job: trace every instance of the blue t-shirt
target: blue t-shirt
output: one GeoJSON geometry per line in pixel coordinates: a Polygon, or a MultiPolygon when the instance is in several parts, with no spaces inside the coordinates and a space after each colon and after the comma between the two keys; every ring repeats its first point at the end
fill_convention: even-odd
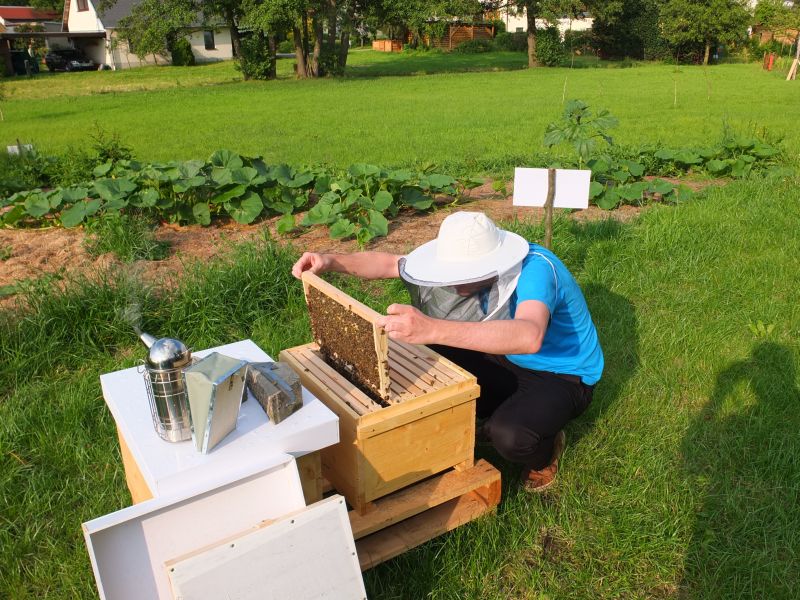
{"type": "Polygon", "coordinates": [[[600,379],[604,365],[604,359],[594,324],[579,286],[563,263],[550,251],[536,244],[530,244],[530,252],[523,262],[520,278],[510,303],[511,317],[515,315],[517,305],[528,300],[536,300],[545,304],[550,311],[550,321],[544,337],[540,351],[534,354],[518,354],[506,356],[510,361],[524,368],[579,376],[586,385],[593,385],[600,379]]]}

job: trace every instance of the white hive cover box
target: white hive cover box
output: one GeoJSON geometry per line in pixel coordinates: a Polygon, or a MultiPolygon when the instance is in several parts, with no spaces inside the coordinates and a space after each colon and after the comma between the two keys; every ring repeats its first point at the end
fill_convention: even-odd
{"type": "MultiPolygon", "coordinates": [[[[208,481],[226,477],[232,470],[247,468],[266,457],[288,453],[301,456],[339,442],[338,417],[320,401],[303,388],[303,408],[277,425],[269,421],[265,412],[252,395],[241,404],[235,429],[229,434],[208,454],[199,453],[191,441],[172,443],[160,439],[154,430],[142,373],[135,367],[101,375],[103,395],[116,423],[120,436],[125,442],[147,487],[154,496],[182,494],[186,488],[200,481],[208,481]]],[[[192,353],[195,358],[202,358],[214,352],[251,362],[271,361],[270,357],[250,339],[192,353]]]]}
{"type": "Polygon", "coordinates": [[[344,498],[338,494],[242,535],[229,538],[216,545],[168,562],[166,566],[173,588],[174,597],[183,600],[310,600],[324,598],[347,600],[367,600],[344,498]]]}
{"type": "Polygon", "coordinates": [[[193,488],[187,488],[178,495],[161,496],[84,523],[83,530],[100,597],[109,600],[165,600],[173,598],[165,563],[217,543],[221,540],[250,531],[266,520],[273,520],[306,507],[294,457],[281,453],[265,458],[257,467],[250,467],[245,471],[230,471],[225,479],[193,488]]]}

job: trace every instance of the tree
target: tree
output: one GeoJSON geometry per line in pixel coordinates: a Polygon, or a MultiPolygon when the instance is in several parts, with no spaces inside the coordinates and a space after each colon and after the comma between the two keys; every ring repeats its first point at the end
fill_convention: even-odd
{"type": "Polygon", "coordinates": [[[676,48],[683,49],[702,48],[703,54],[702,64],[707,65],[712,47],[718,44],[729,44],[745,38],[748,24],[751,18],[746,6],[746,0],[667,0],[662,8],[660,23],[666,39],[676,48]]]}
{"type": "Polygon", "coordinates": [[[139,57],[164,55],[171,48],[178,36],[182,35],[186,28],[197,20],[198,8],[192,0],[142,0],[133,7],[130,15],[119,20],[119,30],[122,38],[128,40],[130,50],[139,57]]]}
{"type": "Polygon", "coordinates": [[[233,55],[235,58],[241,56],[241,37],[239,27],[243,12],[243,4],[242,0],[202,0],[202,12],[206,18],[210,18],[219,17],[223,19],[230,32],[233,55]]]}
{"type": "Polygon", "coordinates": [[[661,8],[665,0],[589,0],[586,5],[594,18],[592,31],[600,56],[606,58],[620,58],[627,57],[646,60],[666,58],[670,53],[670,49],[660,30],[659,21],[661,8]]]}
{"type": "MultiPolygon", "coordinates": [[[[753,24],[770,31],[775,35],[786,37],[791,35],[795,36],[795,44],[800,44],[800,3],[788,4],[782,0],[762,0],[757,5],[754,12],[753,24]]],[[[796,53],[800,57],[800,48],[796,48],[796,53]]]]}
{"type": "Polygon", "coordinates": [[[519,12],[525,12],[527,21],[527,44],[528,68],[543,66],[537,55],[537,32],[536,19],[547,20],[552,23],[556,23],[559,17],[568,14],[575,16],[583,7],[583,3],[572,0],[510,0],[506,3],[501,2],[498,6],[515,6],[519,12]]]}

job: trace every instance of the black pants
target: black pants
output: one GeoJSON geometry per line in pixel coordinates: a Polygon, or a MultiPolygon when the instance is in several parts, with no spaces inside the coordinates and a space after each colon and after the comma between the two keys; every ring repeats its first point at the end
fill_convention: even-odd
{"type": "Polygon", "coordinates": [[[578,377],[526,369],[516,365],[503,356],[443,346],[432,346],[433,349],[476,376],[481,390],[477,403],[477,418],[486,419],[484,430],[501,456],[507,460],[540,470],[551,462],[555,435],[571,420],[583,413],[592,400],[593,386],[584,385],[578,377]]]}

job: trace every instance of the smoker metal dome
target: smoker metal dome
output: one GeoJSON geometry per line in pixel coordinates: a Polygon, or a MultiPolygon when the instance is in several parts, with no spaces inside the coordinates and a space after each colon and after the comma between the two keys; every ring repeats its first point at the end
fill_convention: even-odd
{"type": "Polygon", "coordinates": [[[149,349],[148,364],[151,368],[160,369],[174,369],[183,367],[189,364],[191,359],[191,354],[188,348],[181,341],[170,338],[162,338],[153,342],[149,349]]]}

